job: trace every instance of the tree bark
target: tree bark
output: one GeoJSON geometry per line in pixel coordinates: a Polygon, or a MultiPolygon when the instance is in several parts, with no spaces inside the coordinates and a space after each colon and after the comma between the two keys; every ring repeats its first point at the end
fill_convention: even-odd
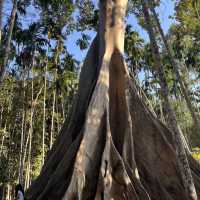
{"type": "Polygon", "coordinates": [[[59,102],[58,96],[56,96],[55,103],[56,114],[57,128],[57,133],[59,133],[61,128],[61,123],[63,122],[60,122],[59,113],[59,104],[58,100],[59,102]]]}
{"type": "Polygon", "coordinates": [[[176,61],[175,60],[174,54],[170,46],[169,45],[167,40],[161,27],[160,22],[153,6],[152,5],[152,1],[149,1],[149,6],[156,22],[157,26],[163,41],[166,49],[169,56],[170,62],[172,66],[177,79],[180,85],[181,90],[185,99],[187,106],[191,114],[193,121],[198,132],[200,135],[200,120],[196,114],[195,115],[195,111],[190,99],[189,94],[189,92],[187,86],[184,82],[184,78],[180,76],[178,65],[176,61]]]}
{"type": "MultiPolygon", "coordinates": [[[[24,150],[22,154],[23,156],[23,164],[21,165],[25,166],[25,162],[27,154],[28,144],[29,146],[29,150],[31,149],[32,138],[33,128],[33,120],[35,112],[35,107],[37,104],[38,99],[40,95],[41,94],[44,87],[45,86],[42,86],[37,94],[35,99],[33,100],[31,105],[30,120],[30,124],[29,128],[27,132],[28,132],[28,134],[26,138],[26,142],[24,144],[23,150],[24,148],[24,150]]],[[[28,152],[29,155],[29,151],[28,152]]]]}
{"type": "Polygon", "coordinates": [[[25,133],[24,135],[25,125],[25,109],[26,111],[25,106],[26,108],[25,103],[25,97],[26,93],[25,86],[25,72],[23,72],[23,83],[22,87],[23,95],[22,99],[23,103],[22,108],[22,115],[21,130],[20,143],[20,147],[19,164],[19,170],[18,175],[19,183],[23,184],[23,171],[24,167],[23,163],[24,147],[25,133]]]}
{"type": "Polygon", "coordinates": [[[47,79],[47,62],[45,65],[44,80],[44,89],[43,104],[43,125],[42,140],[42,165],[44,164],[45,154],[45,139],[46,123],[46,95],[47,79]]]}
{"type": "Polygon", "coordinates": [[[170,97],[170,95],[168,86],[163,67],[162,68],[162,63],[161,58],[155,36],[148,9],[148,5],[146,1],[147,0],[142,0],[142,6],[145,20],[150,39],[152,52],[154,57],[155,66],[157,71],[157,74],[160,80],[161,91],[163,99],[164,99],[165,107],[169,116],[168,115],[170,125],[172,130],[173,130],[174,136],[175,146],[178,159],[179,166],[181,173],[182,178],[185,188],[188,199],[197,199],[196,189],[195,188],[191,172],[187,158],[184,147],[183,145],[181,136],[182,134],[181,130],[177,122],[175,113],[170,103],[169,95],[170,97]]]}
{"type": "Polygon", "coordinates": [[[65,120],[65,109],[64,98],[62,92],[61,93],[61,100],[62,114],[62,118],[63,118],[62,122],[66,121],[65,120]]]}
{"type": "MultiPolygon", "coordinates": [[[[29,141],[28,153],[27,164],[26,176],[25,183],[24,185],[26,189],[30,186],[30,176],[31,160],[32,145],[32,141],[33,125],[34,108],[34,81],[32,77],[31,84],[31,103],[30,116],[29,127],[27,139],[27,142],[29,141]]],[[[25,164],[25,163],[27,147],[28,144],[26,143],[26,147],[25,148],[26,150],[24,154],[24,166],[25,164]]],[[[33,74],[33,69],[32,71],[32,76],[33,74]]]]}
{"type": "Polygon", "coordinates": [[[56,89],[55,88],[53,92],[53,96],[52,111],[51,123],[50,138],[50,150],[52,148],[53,140],[54,126],[54,122],[55,108],[56,93],[56,89]]]}
{"type": "MultiPolygon", "coordinates": [[[[53,141],[54,125],[54,118],[55,112],[56,96],[56,89],[57,88],[53,89],[53,96],[52,111],[51,123],[50,138],[50,150],[52,147],[53,141]]],[[[57,78],[57,70],[59,57],[60,43],[60,37],[57,42],[56,48],[55,59],[55,68],[56,66],[54,77],[54,84],[56,84],[57,78]]]]}
{"type": "Polygon", "coordinates": [[[3,117],[4,109],[4,105],[1,105],[1,109],[0,118],[0,127],[2,127],[2,125],[3,119],[2,121],[3,117]]]}
{"type": "MultiPolygon", "coordinates": [[[[0,158],[3,151],[3,146],[4,146],[4,140],[6,136],[6,132],[7,132],[6,127],[7,124],[6,123],[3,130],[3,136],[2,136],[2,140],[1,139],[0,158]]],[[[7,123],[7,122],[6,122],[7,123]]]]}
{"type": "Polygon", "coordinates": [[[6,41],[5,51],[4,54],[3,63],[0,67],[0,84],[3,80],[4,76],[8,61],[10,52],[10,48],[12,36],[14,26],[17,10],[17,6],[18,2],[17,0],[13,0],[13,7],[11,12],[9,28],[8,29],[8,33],[6,41]]]}
{"type": "MultiPolygon", "coordinates": [[[[127,199],[158,200],[160,199],[167,200],[171,199],[176,200],[187,200],[186,193],[183,186],[173,140],[172,134],[152,113],[145,104],[139,95],[135,85],[128,73],[127,67],[123,58],[124,24],[127,0],[100,0],[100,19],[98,32],[88,52],[81,72],[78,91],[76,95],[70,117],[65,122],[58,137],[47,156],[44,165],[38,178],[33,182],[26,195],[28,200],[39,200],[43,199],[52,200],[58,199],[67,200],[78,199],[82,200],[91,199],[101,200],[104,199],[108,200],[112,199],[117,200],[127,199]]],[[[190,157],[190,162],[195,181],[196,187],[199,195],[200,189],[199,177],[200,172],[198,164],[190,157]]]]}
{"type": "Polygon", "coordinates": [[[2,22],[3,14],[3,10],[4,0],[0,0],[0,46],[1,48],[2,34],[2,22]]]}

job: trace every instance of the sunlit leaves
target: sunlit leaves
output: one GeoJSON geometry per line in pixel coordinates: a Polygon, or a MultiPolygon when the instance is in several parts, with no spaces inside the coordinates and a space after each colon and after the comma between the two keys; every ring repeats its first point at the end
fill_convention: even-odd
{"type": "Polygon", "coordinates": [[[89,40],[91,39],[90,36],[83,33],[81,34],[81,38],[78,39],[76,43],[80,48],[82,50],[87,49],[89,45],[89,40]]]}
{"type": "Polygon", "coordinates": [[[90,30],[92,29],[97,30],[98,21],[99,17],[99,11],[95,6],[93,2],[94,1],[88,0],[76,0],[76,5],[78,13],[77,18],[77,22],[78,22],[77,26],[77,30],[82,31],[88,29],[86,30],[90,30]]]}
{"type": "Polygon", "coordinates": [[[200,18],[200,1],[196,0],[177,0],[176,5],[176,20],[180,22],[184,30],[185,31],[189,34],[194,36],[199,39],[200,39],[200,22],[199,24],[200,18]]]}
{"type": "Polygon", "coordinates": [[[125,52],[127,56],[127,59],[126,59],[128,63],[130,68],[132,68],[132,71],[136,71],[134,70],[139,69],[142,67],[142,59],[144,51],[144,40],[140,38],[139,34],[136,31],[132,30],[132,29],[131,25],[127,25],[126,28],[125,45],[125,52]]]}

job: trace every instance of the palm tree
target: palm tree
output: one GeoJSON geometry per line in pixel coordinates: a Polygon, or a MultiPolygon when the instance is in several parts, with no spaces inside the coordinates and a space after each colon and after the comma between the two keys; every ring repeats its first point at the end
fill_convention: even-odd
{"type": "Polygon", "coordinates": [[[177,79],[180,85],[181,90],[183,94],[188,108],[190,112],[193,119],[193,121],[199,134],[200,134],[200,120],[196,114],[194,108],[192,104],[189,96],[189,92],[187,86],[183,77],[181,77],[178,66],[178,63],[175,61],[174,54],[170,46],[169,45],[167,40],[161,27],[160,22],[154,8],[152,4],[154,2],[150,1],[149,2],[149,7],[152,13],[159,31],[163,41],[166,49],[169,56],[170,62],[172,66],[177,79]]]}
{"type": "Polygon", "coordinates": [[[2,20],[3,14],[2,11],[3,13],[3,8],[4,0],[0,0],[0,46],[1,46],[2,32],[2,20]]]}
{"type": "Polygon", "coordinates": [[[170,95],[164,70],[162,63],[161,57],[159,52],[159,48],[157,44],[155,36],[155,32],[154,32],[149,11],[148,5],[146,0],[141,0],[142,4],[142,7],[146,24],[147,29],[149,36],[151,44],[151,47],[154,59],[156,70],[156,72],[160,80],[160,83],[162,96],[164,100],[165,108],[168,114],[169,124],[174,134],[174,139],[176,147],[176,151],[178,159],[179,166],[181,171],[182,179],[185,186],[187,195],[189,199],[197,200],[197,196],[196,191],[194,184],[193,178],[191,172],[182,140],[182,133],[177,121],[175,112],[174,111],[170,103],[170,98],[169,100],[170,95]]]}
{"type": "Polygon", "coordinates": [[[6,42],[4,54],[3,62],[1,66],[0,67],[0,83],[2,82],[6,68],[8,61],[10,50],[10,48],[12,36],[15,20],[17,12],[17,10],[18,0],[13,0],[13,5],[11,13],[9,26],[8,31],[6,42]]]}

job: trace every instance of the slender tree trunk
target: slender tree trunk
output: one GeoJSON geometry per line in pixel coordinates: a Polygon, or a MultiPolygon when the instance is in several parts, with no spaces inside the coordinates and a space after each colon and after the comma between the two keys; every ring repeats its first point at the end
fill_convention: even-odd
{"type": "Polygon", "coordinates": [[[6,195],[5,200],[9,200],[10,192],[10,185],[9,182],[6,186],[6,195]]]}
{"type": "Polygon", "coordinates": [[[3,115],[4,111],[4,107],[3,104],[1,108],[0,119],[0,127],[4,126],[3,125],[2,122],[3,124],[3,115]]]}
{"type": "Polygon", "coordinates": [[[5,177],[6,183],[4,184],[5,186],[5,197],[4,195],[5,200],[9,200],[10,196],[10,173],[11,175],[10,167],[11,163],[12,147],[12,142],[11,140],[13,132],[10,131],[10,127],[8,128],[9,132],[9,137],[8,135],[9,140],[8,144],[7,159],[7,165],[5,171],[5,177]]]}
{"type": "Polygon", "coordinates": [[[2,126],[2,122],[4,109],[4,108],[3,104],[1,107],[0,120],[0,128],[2,126]]]}
{"type": "Polygon", "coordinates": [[[44,164],[45,152],[45,139],[46,123],[46,95],[47,79],[47,62],[45,65],[44,80],[44,89],[43,104],[43,124],[42,139],[42,165],[44,164]]]}
{"type": "MultiPolygon", "coordinates": [[[[31,106],[30,121],[30,126],[28,132],[28,133],[25,144],[23,150],[24,148],[23,155],[23,166],[25,166],[25,162],[27,155],[27,149],[28,151],[28,161],[31,158],[30,151],[32,147],[32,141],[33,125],[33,120],[35,112],[35,106],[37,103],[39,97],[42,92],[42,91],[44,87],[45,86],[42,86],[37,94],[35,99],[32,102],[31,106]]],[[[32,96],[33,94],[33,89],[32,91],[32,96]]],[[[33,85],[32,86],[33,88],[33,85]]],[[[32,97],[33,99],[33,96],[32,97]]]]}
{"type": "Polygon", "coordinates": [[[3,186],[3,189],[2,200],[6,200],[7,192],[7,184],[3,184],[2,188],[3,186]]]}
{"type": "Polygon", "coordinates": [[[53,140],[54,126],[54,122],[55,108],[56,94],[56,89],[54,89],[53,93],[53,97],[52,112],[51,124],[50,139],[50,150],[52,148],[53,140]]]}
{"type": "MultiPolygon", "coordinates": [[[[32,77],[31,86],[31,105],[30,116],[29,127],[26,143],[24,149],[25,149],[24,153],[23,162],[24,164],[23,165],[25,166],[25,163],[27,151],[28,148],[27,164],[26,169],[25,184],[25,188],[26,190],[29,186],[30,182],[30,175],[31,159],[32,144],[32,140],[33,124],[34,107],[34,96],[33,98],[34,90],[34,86],[33,79],[32,77]],[[29,143],[29,147],[28,145],[29,143]]],[[[32,70],[32,74],[33,76],[33,72],[32,70]]]]}
{"type": "MultiPolygon", "coordinates": [[[[32,149],[32,143],[33,127],[33,122],[34,108],[34,104],[33,106],[34,102],[34,80],[32,77],[31,86],[31,108],[30,123],[30,135],[29,133],[30,137],[29,146],[28,157],[27,176],[28,176],[27,179],[27,185],[26,190],[30,185],[31,169],[31,157],[32,153],[31,155],[32,149]]],[[[33,74],[33,70],[32,71],[32,76],[33,74]]],[[[33,67],[31,68],[33,69],[33,67]]]]}
{"type": "Polygon", "coordinates": [[[1,143],[0,154],[0,158],[2,153],[3,152],[4,140],[6,136],[6,131],[7,133],[6,127],[7,123],[6,122],[4,129],[3,130],[3,134],[1,143]]]}
{"type": "Polygon", "coordinates": [[[197,196],[195,187],[191,172],[189,165],[184,147],[181,139],[182,133],[180,128],[177,122],[175,113],[171,106],[169,96],[170,96],[169,91],[163,67],[162,66],[161,56],[160,55],[158,46],[156,40],[154,31],[152,27],[151,21],[146,0],[142,0],[142,6],[147,28],[149,34],[151,45],[152,52],[154,57],[155,67],[156,65],[157,74],[160,80],[161,90],[162,95],[164,100],[166,110],[169,116],[169,122],[174,134],[174,139],[176,147],[176,151],[180,170],[185,189],[189,199],[197,200],[197,196]]]}
{"type": "Polygon", "coordinates": [[[29,87],[28,83],[26,86],[26,77],[28,74],[28,80],[30,74],[28,70],[25,65],[25,67],[23,73],[23,84],[22,89],[23,93],[22,102],[23,100],[22,111],[22,116],[21,133],[20,150],[20,156],[19,163],[20,161],[19,168],[19,183],[24,184],[24,173],[25,161],[27,149],[26,141],[27,143],[29,140],[29,135],[28,131],[26,134],[27,128],[27,106],[28,98],[27,94],[28,94],[29,87]]]}
{"type": "MultiPolygon", "coordinates": [[[[52,112],[51,124],[50,137],[50,150],[52,147],[53,141],[54,125],[55,110],[56,96],[56,86],[53,91],[53,97],[52,112]]],[[[60,43],[60,39],[62,38],[59,38],[57,42],[56,48],[55,61],[55,68],[56,66],[54,77],[54,82],[56,85],[57,77],[57,70],[59,58],[60,43]]]]}
{"type": "Polygon", "coordinates": [[[157,15],[153,6],[152,7],[152,2],[151,0],[147,0],[149,1],[149,6],[156,22],[157,26],[163,41],[166,49],[168,53],[170,61],[177,79],[179,83],[188,108],[190,112],[194,123],[199,134],[200,136],[200,120],[196,114],[195,115],[195,111],[190,99],[189,94],[189,92],[186,84],[185,83],[183,76],[182,78],[179,72],[178,64],[175,60],[174,54],[170,46],[169,45],[167,40],[162,29],[159,19],[157,15]]]}
{"type": "Polygon", "coordinates": [[[24,146],[24,142],[25,136],[24,138],[25,122],[25,101],[24,103],[25,99],[25,75],[23,75],[23,87],[22,85],[23,93],[23,98],[22,96],[23,100],[22,115],[21,129],[21,133],[20,146],[20,151],[19,166],[19,176],[18,174],[19,179],[19,183],[21,183],[22,185],[23,181],[23,167],[24,169],[23,162],[23,158],[24,146]]]}
{"type": "Polygon", "coordinates": [[[163,112],[162,101],[159,101],[159,105],[160,113],[160,118],[163,123],[165,123],[165,120],[163,112]]]}
{"type": "Polygon", "coordinates": [[[3,10],[4,0],[0,0],[0,46],[1,48],[2,36],[2,22],[3,14],[3,10]]]}
{"type": "Polygon", "coordinates": [[[26,190],[28,186],[28,180],[29,166],[28,167],[29,164],[27,160],[26,170],[25,171],[25,175],[24,188],[26,190]]]}
{"type": "Polygon", "coordinates": [[[57,128],[57,133],[59,133],[60,129],[60,123],[59,114],[58,101],[58,97],[56,97],[55,102],[56,114],[57,128]]]}
{"type": "Polygon", "coordinates": [[[31,166],[31,160],[32,146],[32,132],[31,134],[30,137],[31,135],[29,145],[28,159],[27,174],[27,182],[26,189],[30,186],[31,180],[31,171],[32,173],[31,166]]]}
{"type": "Polygon", "coordinates": [[[64,124],[65,118],[65,111],[64,98],[62,92],[61,93],[61,101],[62,111],[62,115],[63,119],[62,121],[64,124]]]}
{"type": "Polygon", "coordinates": [[[11,12],[10,21],[8,32],[7,38],[6,41],[5,51],[4,54],[3,63],[0,67],[0,84],[3,80],[6,69],[9,57],[10,52],[10,48],[12,36],[14,26],[17,10],[17,8],[18,0],[13,0],[13,7],[11,12]]]}
{"type": "Polygon", "coordinates": [[[31,160],[32,144],[32,139],[33,123],[32,115],[31,113],[30,126],[31,126],[30,129],[29,138],[30,136],[29,143],[28,151],[27,164],[26,176],[25,185],[25,189],[27,189],[30,185],[31,169],[31,160]]]}

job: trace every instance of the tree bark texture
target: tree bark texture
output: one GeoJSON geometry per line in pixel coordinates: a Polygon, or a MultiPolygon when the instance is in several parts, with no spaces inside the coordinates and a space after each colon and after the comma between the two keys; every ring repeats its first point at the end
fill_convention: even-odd
{"type": "MultiPolygon", "coordinates": [[[[55,143],[47,156],[43,167],[39,176],[33,183],[25,195],[28,200],[74,200],[78,199],[83,200],[90,200],[94,199],[99,200],[120,200],[124,199],[137,200],[154,200],[187,199],[185,190],[182,181],[173,139],[172,134],[155,116],[148,108],[138,94],[134,81],[130,77],[126,65],[123,58],[124,34],[124,19],[127,1],[125,0],[100,0],[100,15],[99,30],[89,50],[84,63],[80,77],[78,92],[74,100],[74,104],[71,113],[70,118],[66,120],[55,143]]],[[[200,172],[198,164],[190,156],[190,163],[194,178],[198,194],[200,191],[200,185],[199,178],[200,172]]]]}

